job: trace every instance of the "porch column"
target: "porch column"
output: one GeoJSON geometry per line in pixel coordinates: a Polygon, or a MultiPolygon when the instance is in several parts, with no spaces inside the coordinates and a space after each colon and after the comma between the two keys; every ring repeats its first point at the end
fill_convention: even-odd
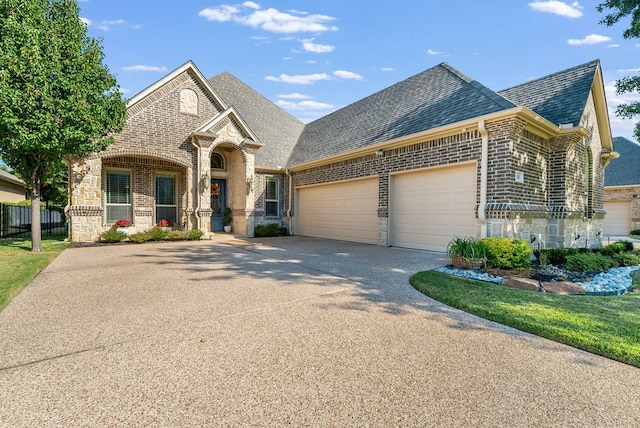
{"type": "Polygon", "coordinates": [[[192,175],[194,183],[194,215],[196,218],[196,228],[202,231],[207,237],[211,232],[211,217],[210,194],[210,185],[211,181],[210,172],[210,153],[217,135],[209,133],[193,133],[191,136],[193,145],[197,148],[196,157],[196,166],[192,175]]]}
{"type": "Polygon", "coordinates": [[[246,139],[241,143],[246,156],[246,163],[245,167],[246,175],[246,194],[243,219],[244,217],[247,237],[254,237],[255,217],[255,180],[255,154],[259,148],[263,147],[263,144],[254,141],[250,139],[246,139]]]}
{"type": "Polygon", "coordinates": [[[103,214],[101,185],[102,173],[102,162],[100,158],[73,158],[68,160],[69,168],[69,198],[65,213],[68,219],[69,235],[73,242],[90,242],[97,241],[103,230],[103,214]]]}

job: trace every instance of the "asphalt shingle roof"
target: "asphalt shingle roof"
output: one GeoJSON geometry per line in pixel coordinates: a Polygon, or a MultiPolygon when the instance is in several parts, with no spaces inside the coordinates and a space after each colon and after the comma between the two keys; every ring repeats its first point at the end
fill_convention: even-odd
{"type": "Polygon", "coordinates": [[[620,156],[609,163],[605,169],[605,186],[640,185],[640,145],[623,137],[617,137],[613,139],[614,149],[620,156]]]}
{"type": "Polygon", "coordinates": [[[583,115],[599,62],[596,60],[562,71],[498,92],[498,94],[519,106],[526,107],[548,120],[556,125],[567,124],[578,126],[583,115]]]}
{"type": "Polygon", "coordinates": [[[295,146],[288,163],[290,166],[318,159],[426,130],[514,107],[515,105],[484,86],[466,76],[447,64],[443,63],[438,65],[306,125],[298,142],[295,146]]]}
{"type": "Polygon", "coordinates": [[[304,124],[228,72],[224,72],[209,79],[209,82],[215,90],[229,106],[233,106],[238,113],[264,146],[257,151],[256,158],[256,167],[273,168],[286,165],[290,154],[304,127],[304,124]]]}

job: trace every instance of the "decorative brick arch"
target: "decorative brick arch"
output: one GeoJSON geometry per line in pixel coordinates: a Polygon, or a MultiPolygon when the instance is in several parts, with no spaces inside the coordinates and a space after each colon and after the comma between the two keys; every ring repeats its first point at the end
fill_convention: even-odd
{"type": "Polygon", "coordinates": [[[108,151],[92,155],[87,159],[93,159],[95,158],[104,159],[116,157],[123,157],[125,156],[139,158],[155,158],[171,162],[179,165],[185,168],[191,168],[193,163],[189,160],[185,160],[171,153],[145,149],[120,149],[122,150],[108,151]]]}

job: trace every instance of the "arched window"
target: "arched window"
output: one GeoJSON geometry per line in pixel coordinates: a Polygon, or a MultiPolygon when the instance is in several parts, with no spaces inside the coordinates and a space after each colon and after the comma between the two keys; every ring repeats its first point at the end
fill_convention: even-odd
{"type": "Polygon", "coordinates": [[[225,168],[225,163],[224,158],[221,154],[217,153],[213,153],[211,156],[211,169],[224,170],[225,168]]]}

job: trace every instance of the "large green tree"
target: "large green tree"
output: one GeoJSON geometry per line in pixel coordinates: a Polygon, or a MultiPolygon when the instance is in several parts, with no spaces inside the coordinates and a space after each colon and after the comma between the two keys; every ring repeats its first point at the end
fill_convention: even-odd
{"type": "Polygon", "coordinates": [[[122,129],[126,118],[126,107],[115,78],[103,63],[104,57],[100,41],[89,36],[86,25],[79,19],[79,9],[76,0],[0,0],[0,157],[29,183],[32,206],[32,251],[41,251],[40,206],[42,183],[51,178],[63,159],[73,156],[81,156],[104,149],[114,141],[109,135],[122,129]]]}
{"type": "MultiPolygon", "coordinates": [[[[596,6],[599,13],[606,13],[600,22],[607,26],[612,26],[617,23],[623,18],[630,17],[630,27],[623,31],[623,36],[625,39],[636,38],[640,38],[640,0],[608,0],[596,6]]],[[[628,76],[616,81],[615,85],[617,94],[622,94],[634,92],[640,92],[640,74],[635,76],[628,76]]],[[[633,102],[619,105],[616,110],[616,115],[623,118],[631,119],[640,114],[640,101],[633,102]]],[[[640,123],[636,123],[634,132],[636,139],[640,141],[640,123]]]]}

